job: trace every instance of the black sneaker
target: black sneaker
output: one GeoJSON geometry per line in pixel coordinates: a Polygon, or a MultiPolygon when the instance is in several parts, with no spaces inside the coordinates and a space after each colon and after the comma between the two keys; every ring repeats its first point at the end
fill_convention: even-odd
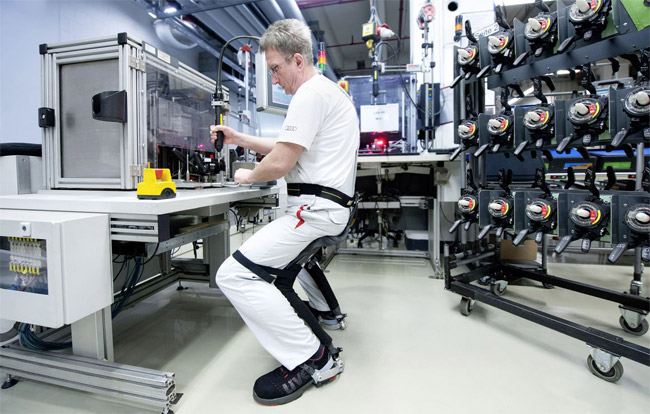
{"type": "Polygon", "coordinates": [[[341,330],[345,329],[345,323],[343,319],[347,316],[346,314],[336,313],[332,311],[321,311],[311,307],[308,301],[303,301],[307,306],[312,313],[323,327],[330,330],[341,330]]]}
{"type": "Polygon", "coordinates": [[[257,379],[254,385],[253,395],[256,402],[265,405],[278,405],[287,403],[297,399],[303,394],[306,389],[313,385],[319,386],[327,382],[331,382],[342,370],[342,363],[333,360],[329,353],[323,345],[320,345],[319,349],[309,360],[290,371],[286,367],[282,366],[268,373],[257,379]],[[315,378],[319,376],[320,372],[325,378],[323,381],[316,383],[315,378]]]}

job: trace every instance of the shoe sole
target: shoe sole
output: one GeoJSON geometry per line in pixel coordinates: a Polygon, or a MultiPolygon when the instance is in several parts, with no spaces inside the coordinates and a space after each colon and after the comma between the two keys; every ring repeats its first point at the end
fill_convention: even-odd
{"type": "Polygon", "coordinates": [[[301,397],[305,390],[314,385],[313,382],[310,381],[294,392],[286,396],[278,398],[272,399],[266,399],[258,397],[254,390],[253,394],[254,400],[258,403],[263,405],[270,406],[280,405],[288,403],[293,401],[301,397]]]}

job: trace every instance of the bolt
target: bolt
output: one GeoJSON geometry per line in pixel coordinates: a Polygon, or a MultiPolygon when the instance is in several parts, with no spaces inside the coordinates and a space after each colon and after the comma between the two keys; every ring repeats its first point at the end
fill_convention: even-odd
{"type": "Polygon", "coordinates": [[[26,231],[27,229],[27,227],[26,226],[22,226],[22,231],[26,231]]]}

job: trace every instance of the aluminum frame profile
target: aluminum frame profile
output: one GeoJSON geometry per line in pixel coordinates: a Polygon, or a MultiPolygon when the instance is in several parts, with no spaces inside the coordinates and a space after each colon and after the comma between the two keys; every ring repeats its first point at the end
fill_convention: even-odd
{"type": "Polygon", "coordinates": [[[176,396],[174,373],[97,360],[71,355],[52,354],[44,352],[18,349],[10,347],[0,348],[0,372],[19,377],[103,395],[159,409],[164,413],[169,412],[170,407],[176,396]]]}

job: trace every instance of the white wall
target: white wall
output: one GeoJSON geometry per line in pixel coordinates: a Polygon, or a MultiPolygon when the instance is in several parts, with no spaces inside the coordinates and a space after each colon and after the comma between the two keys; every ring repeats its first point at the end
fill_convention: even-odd
{"type": "Polygon", "coordinates": [[[37,124],[37,108],[41,106],[40,99],[40,56],[38,52],[38,45],[44,43],[56,43],[117,35],[120,32],[127,32],[135,37],[153,44],[191,67],[198,69],[198,53],[201,49],[180,50],[164,44],[157,38],[152,26],[152,20],[144,9],[131,0],[0,0],[0,143],[12,142],[41,143],[41,131],[37,124]]]}

